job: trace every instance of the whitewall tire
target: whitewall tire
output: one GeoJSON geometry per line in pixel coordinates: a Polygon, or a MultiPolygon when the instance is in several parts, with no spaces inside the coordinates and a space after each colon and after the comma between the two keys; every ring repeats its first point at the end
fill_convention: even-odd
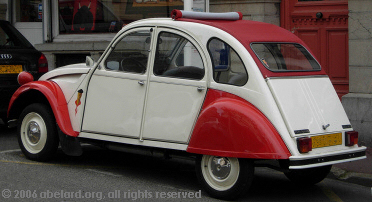
{"type": "Polygon", "coordinates": [[[49,106],[44,105],[39,103],[35,103],[28,106],[23,110],[18,121],[18,142],[20,147],[22,151],[26,157],[32,160],[41,161],[45,161],[50,160],[56,152],[59,142],[56,128],[56,124],[54,116],[52,111],[49,106]]]}
{"type": "Polygon", "coordinates": [[[226,200],[233,200],[245,194],[248,190],[251,184],[253,178],[254,172],[253,162],[246,159],[242,159],[227,157],[212,156],[206,155],[202,155],[197,158],[196,165],[196,171],[198,179],[203,187],[207,193],[213,197],[226,200]]]}

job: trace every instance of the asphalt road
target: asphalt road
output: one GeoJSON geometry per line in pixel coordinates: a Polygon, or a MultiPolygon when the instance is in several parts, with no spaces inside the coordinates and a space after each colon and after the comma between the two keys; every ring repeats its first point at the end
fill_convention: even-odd
{"type": "MultiPolygon", "coordinates": [[[[203,192],[197,181],[192,161],[180,159],[165,160],[160,158],[110,151],[91,146],[84,146],[84,154],[79,157],[69,157],[59,151],[55,159],[47,163],[43,163],[27,160],[19,149],[15,135],[16,130],[1,130],[0,135],[0,201],[220,201],[209,197],[203,192]]],[[[328,178],[316,185],[306,188],[302,188],[294,185],[280,172],[265,168],[256,168],[255,177],[249,192],[241,201],[335,201],[349,201],[368,202],[372,201],[372,191],[371,187],[354,184],[328,178]]]]}

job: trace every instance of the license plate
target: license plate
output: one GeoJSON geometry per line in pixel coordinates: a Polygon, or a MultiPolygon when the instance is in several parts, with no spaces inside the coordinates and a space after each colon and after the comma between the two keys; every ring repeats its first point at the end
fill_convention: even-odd
{"type": "Polygon", "coordinates": [[[336,134],[332,134],[316,136],[311,137],[312,141],[312,148],[318,148],[330,146],[341,145],[342,143],[342,133],[334,133],[336,134]]]}
{"type": "Polygon", "coordinates": [[[15,74],[19,73],[23,71],[22,65],[0,65],[0,74],[15,74]]]}

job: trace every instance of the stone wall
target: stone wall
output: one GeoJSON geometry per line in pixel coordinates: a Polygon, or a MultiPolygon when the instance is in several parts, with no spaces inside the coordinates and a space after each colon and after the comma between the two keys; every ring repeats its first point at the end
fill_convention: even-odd
{"type": "Polygon", "coordinates": [[[237,0],[233,1],[227,0],[210,0],[210,12],[229,12],[238,11],[243,13],[243,19],[247,20],[251,20],[269,23],[274,24],[280,26],[280,4],[281,0],[237,0]]]}
{"type": "Polygon", "coordinates": [[[349,66],[350,88],[349,86],[350,93],[344,96],[342,99],[343,104],[353,126],[355,130],[359,131],[360,136],[359,140],[360,144],[372,147],[372,22],[372,0],[349,0],[349,66]]]}

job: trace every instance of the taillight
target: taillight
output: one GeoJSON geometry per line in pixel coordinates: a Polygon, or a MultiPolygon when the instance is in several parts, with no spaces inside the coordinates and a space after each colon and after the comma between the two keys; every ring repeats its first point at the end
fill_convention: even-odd
{"type": "Polygon", "coordinates": [[[345,132],[345,146],[352,146],[358,143],[358,132],[356,131],[347,131],[349,132],[345,132]]]}
{"type": "Polygon", "coordinates": [[[309,153],[307,152],[312,151],[312,142],[311,138],[307,137],[303,137],[305,138],[299,138],[297,139],[297,143],[298,149],[300,153],[309,153]]]}
{"type": "Polygon", "coordinates": [[[38,60],[38,73],[44,73],[48,72],[48,62],[44,54],[41,54],[40,58],[38,60]]]}

